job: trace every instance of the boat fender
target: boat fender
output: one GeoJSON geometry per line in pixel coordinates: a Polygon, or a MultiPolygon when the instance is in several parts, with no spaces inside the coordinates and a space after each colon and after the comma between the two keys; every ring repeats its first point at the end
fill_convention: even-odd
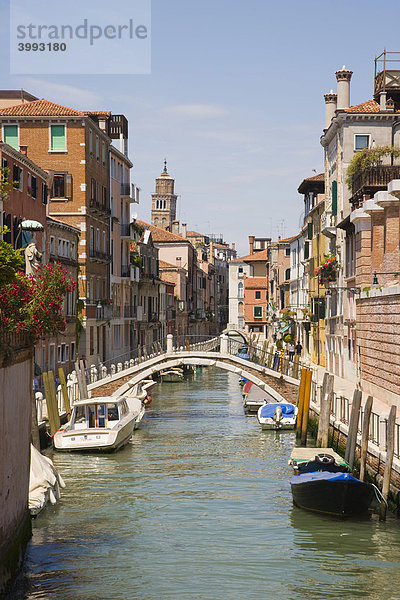
{"type": "Polygon", "coordinates": [[[148,394],[146,400],[145,399],[145,404],[147,405],[151,404],[152,400],[151,396],[152,395],[148,394]]]}
{"type": "Polygon", "coordinates": [[[326,454],[319,454],[315,456],[315,460],[318,464],[319,463],[326,465],[332,465],[335,463],[335,459],[332,455],[326,454]]]}

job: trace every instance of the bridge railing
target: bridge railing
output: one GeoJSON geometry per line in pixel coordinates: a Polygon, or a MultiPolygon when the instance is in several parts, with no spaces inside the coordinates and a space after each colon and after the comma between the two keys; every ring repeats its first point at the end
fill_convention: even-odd
{"type": "Polygon", "coordinates": [[[196,351],[194,350],[202,351],[217,351],[220,347],[220,336],[217,336],[210,338],[210,336],[202,335],[193,335],[187,336],[184,335],[180,336],[173,336],[173,351],[196,351]]]}
{"type": "Polygon", "coordinates": [[[295,354],[291,356],[283,350],[280,350],[270,346],[264,346],[245,344],[231,338],[228,342],[228,351],[230,354],[245,357],[251,362],[264,366],[272,370],[295,379],[299,380],[301,376],[301,368],[309,368],[306,364],[302,363],[299,356],[295,354]]]}

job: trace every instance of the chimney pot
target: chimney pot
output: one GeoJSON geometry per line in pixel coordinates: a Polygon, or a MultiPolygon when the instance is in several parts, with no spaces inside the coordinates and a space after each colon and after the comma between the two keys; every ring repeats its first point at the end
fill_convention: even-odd
{"type": "Polygon", "coordinates": [[[26,145],[20,145],[19,149],[20,153],[26,156],[27,156],[28,146],[26,145]]]}
{"type": "Polygon", "coordinates": [[[251,256],[254,252],[254,242],[255,236],[249,236],[249,240],[250,254],[251,256]]]}
{"type": "Polygon", "coordinates": [[[182,223],[182,237],[185,238],[187,237],[187,225],[186,223],[182,223]]]}
{"type": "Polygon", "coordinates": [[[343,68],[335,73],[337,81],[337,110],[343,110],[349,108],[350,104],[350,82],[353,72],[344,66],[343,68]]]}
{"type": "Polygon", "coordinates": [[[337,107],[337,94],[332,91],[324,95],[325,102],[326,108],[326,114],[325,129],[328,129],[334,116],[335,116],[335,112],[337,107]]]}

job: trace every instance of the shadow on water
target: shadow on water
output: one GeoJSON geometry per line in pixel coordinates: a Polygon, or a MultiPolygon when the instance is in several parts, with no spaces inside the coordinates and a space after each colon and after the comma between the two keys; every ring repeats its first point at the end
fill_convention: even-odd
{"type": "Polygon", "coordinates": [[[400,599],[397,582],[400,553],[400,524],[392,518],[382,525],[375,518],[364,521],[338,521],[293,508],[289,482],[291,474],[287,461],[296,438],[292,432],[261,432],[256,418],[244,416],[237,376],[209,368],[180,383],[163,383],[152,390],[153,401],[140,428],[126,447],[116,454],[106,456],[54,454],[54,461],[67,483],[60,504],[45,511],[33,524],[33,537],[28,549],[24,571],[10,600],[265,600],[355,599],[386,600],[400,599]]]}

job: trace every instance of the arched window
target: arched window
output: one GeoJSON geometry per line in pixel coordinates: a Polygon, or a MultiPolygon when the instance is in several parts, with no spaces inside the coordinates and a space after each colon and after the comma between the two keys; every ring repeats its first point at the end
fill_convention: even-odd
{"type": "Polygon", "coordinates": [[[239,282],[238,287],[238,298],[243,298],[244,296],[244,290],[243,283],[241,282],[239,282]]]}
{"type": "Polygon", "coordinates": [[[238,305],[238,311],[239,315],[243,315],[244,309],[244,304],[243,302],[239,302],[238,305]]]}

